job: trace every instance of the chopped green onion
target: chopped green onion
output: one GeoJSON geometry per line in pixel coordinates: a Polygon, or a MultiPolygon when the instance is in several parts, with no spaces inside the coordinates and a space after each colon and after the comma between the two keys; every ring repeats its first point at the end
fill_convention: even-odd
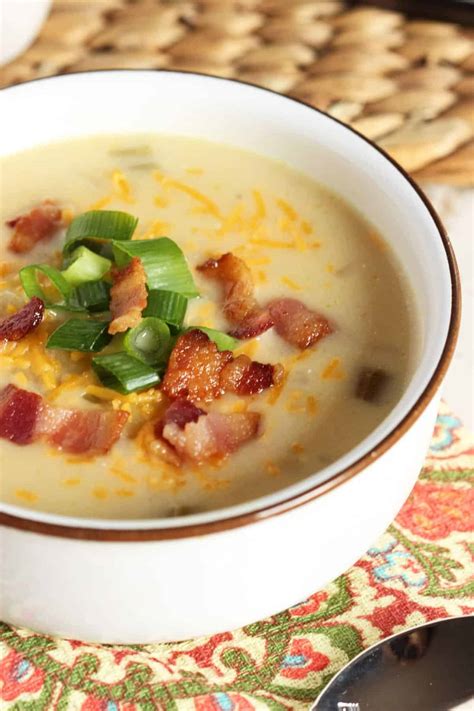
{"type": "Polygon", "coordinates": [[[144,363],[126,353],[121,352],[95,357],[92,361],[92,366],[96,374],[104,386],[108,387],[124,394],[127,394],[134,391],[147,389],[159,383],[160,378],[157,372],[144,363]]]}
{"type": "Polygon", "coordinates": [[[152,156],[153,154],[151,147],[147,144],[138,144],[134,146],[125,147],[121,148],[113,148],[108,151],[109,155],[120,158],[130,156],[152,156]]]}
{"type": "Polygon", "coordinates": [[[217,345],[218,350],[234,350],[240,342],[237,339],[222,331],[201,326],[192,326],[187,328],[184,332],[188,332],[191,330],[199,330],[205,333],[209,338],[212,341],[217,345]]]}
{"type": "Polygon", "coordinates": [[[189,298],[195,297],[199,295],[182,251],[176,243],[167,237],[161,237],[156,239],[142,240],[135,240],[127,242],[114,242],[113,246],[114,256],[118,266],[124,266],[135,256],[141,258],[147,277],[147,285],[150,290],[166,290],[179,293],[189,298]]]}
{"type": "Polygon", "coordinates": [[[62,271],[63,277],[73,286],[77,286],[83,283],[101,279],[111,268],[111,261],[101,256],[90,250],[86,246],[82,246],[75,249],[71,256],[71,261],[68,267],[62,271]]]}
{"type": "Polygon", "coordinates": [[[51,283],[57,290],[66,303],[72,291],[72,287],[57,268],[44,264],[34,264],[23,268],[19,273],[21,283],[26,294],[30,298],[35,296],[41,299],[47,308],[65,306],[62,304],[54,304],[46,295],[38,280],[38,273],[42,274],[48,278],[51,283]]]}
{"type": "Polygon", "coordinates": [[[101,312],[109,310],[110,292],[110,285],[101,280],[87,282],[76,287],[70,296],[69,303],[78,306],[91,312],[101,312]]]}
{"type": "Polygon", "coordinates": [[[127,332],[124,341],[124,347],[128,354],[151,366],[157,366],[164,363],[169,354],[170,332],[169,328],[163,320],[154,317],[142,318],[138,325],[127,332]]]}
{"type": "Polygon", "coordinates": [[[183,323],[187,308],[188,299],[184,296],[176,292],[161,290],[151,290],[148,294],[147,305],[142,315],[148,317],[156,317],[161,319],[169,325],[179,329],[183,323]]]}
{"type": "Polygon", "coordinates": [[[111,250],[110,240],[121,241],[130,241],[139,219],[125,212],[117,211],[95,210],[84,213],[72,220],[66,233],[66,242],[62,252],[67,256],[78,247],[84,244],[94,251],[109,257],[111,250]]]}
{"type": "Polygon", "coordinates": [[[110,342],[111,338],[107,331],[109,323],[105,322],[72,318],[57,328],[50,336],[46,344],[46,348],[51,349],[59,349],[71,351],[92,352],[99,352],[110,342]]]}

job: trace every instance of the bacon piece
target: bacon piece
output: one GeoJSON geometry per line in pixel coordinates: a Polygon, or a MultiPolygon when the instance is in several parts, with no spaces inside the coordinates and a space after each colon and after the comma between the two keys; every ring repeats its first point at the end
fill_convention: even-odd
{"type": "Polygon", "coordinates": [[[113,285],[110,292],[110,309],[113,319],[109,326],[108,333],[113,334],[123,332],[138,325],[141,319],[141,314],[147,303],[146,274],[141,260],[137,257],[133,257],[129,263],[123,268],[114,268],[111,273],[113,281],[113,285]]]}
{"type": "Polygon", "coordinates": [[[282,338],[289,343],[301,349],[305,349],[313,345],[318,341],[334,331],[327,319],[321,315],[307,308],[303,303],[298,300],[290,298],[283,298],[275,300],[270,303],[268,308],[273,319],[275,329],[282,338]]]}
{"type": "Polygon", "coordinates": [[[219,351],[216,345],[205,333],[196,329],[182,335],[178,340],[171,354],[162,386],[163,392],[171,398],[187,398],[198,401],[210,401],[219,397],[226,392],[232,392],[244,395],[255,394],[277,383],[281,379],[282,367],[278,365],[264,364],[251,361],[248,357],[243,355],[235,359],[230,351],[219,351]]]}
{"type": "Polygon", "coordinates": [[[209,278],[217,279],[222,285],[224,290],[223,312],[227,319],[234,323],[240,323],[258,307],[254,295],[254,284],[250,270],[243,260],[229,252],[217,259],[210,259],[198,267],[199,271],[209,278]]]}
{"type": "Polygon", "coordinates": [[[226,392],[233,392],[239,395],[251,395],[259,393],[268,388],[279,383],[283,374],[283,367],[279,364],[274,365],[260,363],[252,360],[247,356],[242,354],[225,366],[221,374],[220,381],[222,390],[226,392]]]}
{"type": "Polygon", "coordinates": [[[229,335],[240,340],[250,339],[258,336],[271,328],[274,323],[273,319],[268,309],[258,309],[247,317],[238,325],[229,331],[229,335]]]}
{"type": "Polygon", "coordinates": [[[205,411],[195,405],[190,401],[185,398],[178,398],[166,410],[164,418],[164,424],[174,423],[183,429],[188,422],[195,422],[202,414],[206,414],[205,411]]]}
{"type": "Polygon", "coordinates": [[[196,463],[202,463],[210,460],[224,457],[240,448],[244,443],[256,437],[258,433],[261,417],[259,413],[251,412],[226,414],[214,412],[200,415],[197,421],[188,422],[182,429],[175,423],[166,424],[163,429],[163,438],[172,445],[180,457],[184,460],[188,459],[196,463]]]}
{"type": "Polygon", "coordinates": [[[52,407],[44,401],[42,397],[33,393],[9,384],[0,394],[0,437],[19,444],[28,444],[35,441],[42,440],[71,454],[86,454],[92,456],[107,453],[118,439],[129,416],[125,411],[73,410],[52,407]]]}
{"type": "Polygon", "coordinates": [[[236,328],[231,331],[231,335],[237,338],[244,339],[258,336],[270,328],[274,324],[268,311],[260,308],[254,296],[254,285],[252,275],[250,270],[243,260],[229,252],[216,259],[209,259],[197,269],[209,278],[217,279],[222,285],[224,290],[223,312],[225,316],[231,323],[236,324],[236,328]]]}
{"type": "Polygon", "coordinates": [[[6,222],[7,226],[13,228],[14,232],[10,240],[8,247],[11,251],[18,253],[24,253],[28,252],[40,241],[52,238],[56,232],[62,225],[62,217],[60,208],[51,200],[46,200],[38,206],[32,209],[28,214],[20,216],[6,222]]]}
{"type": "Polygon", "coordinates": [[[218,351],[216,344],[202,331],[195,329],[180,336],[171,354],[162,384],[162,389],[165,394],[173,398],[182,397],[200,401],[209,401],[221,396],[220,374],[225,365],[233,359],[231,351],[218,351]]]}
{"type": "Polygon", "coordinates": [[[35,437],[35,427],[43,406],[41,397],[35,393],[24,390],[12,385],[7,385],[0,393],[0,437],[20,445],[26,445],[33,441],[35,437]]]}
{"type": "Polygon", "coordinates": [[[18,341],[36,328],[42,322],[44,311],[44,304],[42,300],[37,297],[32,297],[30,301],[18,311],[14,314],[1,320],[0,321],[0,339],[11,341],[18,341]]]}
{"type": "MultiPolygon", "coordinates": [[[[74,410],[58,409],[53,413],[56,427],[50,431],[46,429],[45,434],[49,443],[71,454],[85,454],[92,456],[106,454],[119,438],[123,428],[130,415],[124,411],[74,410]]],[[[47,412],[42,415],[38,424],[38,431],[42,432],[51,420],[47,412]]],[[[54,409],[47,407],[48,411],[54,409]]]]}

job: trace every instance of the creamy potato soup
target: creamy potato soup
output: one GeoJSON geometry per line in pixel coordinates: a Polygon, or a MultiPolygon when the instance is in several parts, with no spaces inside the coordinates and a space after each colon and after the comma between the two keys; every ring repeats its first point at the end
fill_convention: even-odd
{"type": "MultiPolygon", "coordinates": [[[[400,268],[383,238],[347,203],[284,164],[234,148],[186,138],[148,135],[95,137],[48,145],[6,158],[1,165],[0,315],[2,322],[0,385],[4,393],[0,411],[0,484],[2,501],[60,514],[123,519],[171,516],[232,505],[272,492],[316,472],[349,451],[382,422],[401,396],[411,368],[413,329],[409,291],[400,268]],[[89,211],[118,211],[139,218],[128,245],[166,236],[180,247],[189,266],[188,286],[194,282],[199,298],[184,294],[186,313],[182,326],[165,323],[167,347],[154,359],[161,331],[143,329],[145,294],[164,285],[153,279],[142,248],[132,254],[121,233],[101,234],[97,224],[88,231],[77,218],[89,211]],[[52,285],[44,271],[29,270],[20,283],[20,268],[46,264],[66,275],[69,290],[93,281],[106,291],[111,304],[89,310],[52,285]],[[136,381],[127,374],[121,392],[109,358],[119,353],[143,366],[136,381]],[[73,318],[88,323],[87,346],[81,350],[76,332],[57,335],[48,349],[45,344],[60,325],[73,318]],[[199,398],[197,389],[212,369],[217,373],[210,397],[199,398]],[[92,437],[85,412],[105,416],[93,421],[94,443],[81,446],[92,437]],[[47,308],[69,299],[77,309],[47,308]],[[194,325],[219,330],[210,334],[187,330],[194,325]],[[93,229],[103,241],[80,240],[93,229]],[[181,337],[189,339],[189,348],[176,352],[181,337]],[[144,364],[133,356],[141,352],[153,357],[144,364]],[[69,254],[63,255],[64,241],[73,238],[69,254]],[[248,337],[224,341],[228,332],[248,337]],[[221,256],[231,254],[234,261],[224,264],[221,256]],[[39,286],[44,299],[31,296],[39,286]],[[235,418],[216,418],[216,414],[239,415],[235,418]],[[13,317],[23,307],[23,320],[13,317]],[[182,389],[183,371],[189,379],[182,389]]],[[[168,291],[179,290],[172,273],[168,291]]]]}

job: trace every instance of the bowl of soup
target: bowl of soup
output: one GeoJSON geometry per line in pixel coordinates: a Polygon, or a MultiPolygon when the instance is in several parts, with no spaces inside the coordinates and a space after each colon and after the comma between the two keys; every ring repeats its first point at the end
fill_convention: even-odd
{"type": "Polygon", "coordinates": [[[409,494],[419,472],[435,422],[441,384],[454,348],[459,318],[459,281],[450,243],[432,207],[410,178],[378,148],[334,119],[299,102],[245,83],[187,73],[144,71],[113,71],[70,75],[32,82],[2,91],[0,269],[0,543],[2,551],[0,615],[5,621],[51,634],[99,642],[140,643],[209,634],[247,624],[299,602],[348,568],[389,524],[409,494]]]}

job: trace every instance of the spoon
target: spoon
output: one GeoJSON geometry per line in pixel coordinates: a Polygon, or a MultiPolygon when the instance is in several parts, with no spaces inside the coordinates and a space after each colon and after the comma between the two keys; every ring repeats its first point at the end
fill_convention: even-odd
{"type": "Polygon", "coordinates": [[[357,656],[335,676],[315,701],[310,711],[474,711],[474,615],[445,619],[418,626],[387,638],[357,656]]]}

